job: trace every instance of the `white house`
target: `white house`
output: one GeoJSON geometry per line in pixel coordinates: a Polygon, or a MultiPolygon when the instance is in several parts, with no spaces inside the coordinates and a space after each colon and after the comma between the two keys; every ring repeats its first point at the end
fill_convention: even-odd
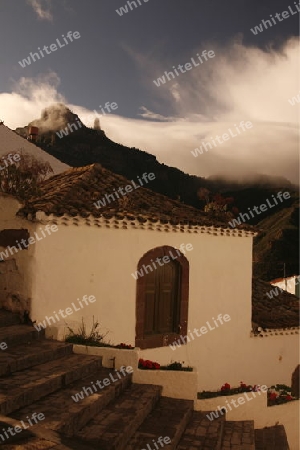
{"type": "Polygon", "coordinates": [[[198,390],[218,389],[225,381],[237,386],[241,380],[255,384],[290,383],[291,375],[297,365],[299,346],[295,297],[287,293],[282,305],[272,306],[280,312],[274,316],[265,300],[269,284],[254,281],[254,318],[252,310],[252,243],[255,233],[251,227],[243,226],[233,229],[209,215],[149,190],[154,174],[144,174],[130,181],[97,165],[71,169],[52,177],[43,184],[41,197],[29,200],[24,206],[6,196],[0,196],[0,252],[2,256],[0,284],[0,303],[10,310],[13,304],[30,311],[31,319],[47,326],[48,335],[60,335],[66,331],[66,324],[75,328],[83,320],[89,326],[94,318],[100,320],[102,332],[108,332],[106,339],[115,344],[124,342],[140,348],[140,357],[164,363],[182,361],[198,370],[198,390]]]}
{"type": "Polygon", "coordinates": [[[59,173],[63,171],[68,169],[69,166],[63,163],[51,155],[47,153],[33,143],[26,139],[22,137],[18,134],[6,126],[0,120],[0,166],[3,165],[3,161],[1,159],[5,154],[12,153],[27,154],[31,155],[35,158],[40,160],[44,162],[49,162],[52,168],[54,173],[59,173]]]}
{"type": "Polygon", "coordinates": [[[288,292],[295,295],[299,298],[300,296],[300,287],[299,289],[300,283],[299,284],[300,279],[300,275],[296,276],[295,274],[294,276],[283,278],[273,279],[275,280],[270,281],[270,284],[288,292]]]}

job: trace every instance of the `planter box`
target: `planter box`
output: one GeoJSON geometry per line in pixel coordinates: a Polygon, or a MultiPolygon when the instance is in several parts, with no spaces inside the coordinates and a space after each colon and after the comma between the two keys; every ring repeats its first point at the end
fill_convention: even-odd
{"type": "Polygon", "coordinates": [[[221,396],[208,399],[203,399],[197,400],[195,409],[199,411],[219,411],[219,407],[226,407],[227,410],[226,415],[227,420],[255,420],[256,417],[261,414],[266,414],[267,408],[267,392],[246,392],[228,396],[221,396]],[[240,405],[238,402],[239,399],[240,405]]]}
{"type": "Polygon", "coordinates": [[[195,403],[197,399],[197,373],[195,369],[191,372],[163,370],[142,370],[138,369],[139,349],[130,350],[118,349],[107,347],[92,347],[74,344],[73,349],[74,353],[88,355],[94,355],[102,357],[102,363],[104,367],[118,369],[122,366],[126,367],[131,366],[133,369],[133,375],[132,382],[139,384],[147,384],[158,385],[163,386],[162,395],[167,397],[191,400],[195,403]],[[115,358],[115,365],[113,365],[113,358],[115,358]]]}
{"type": "Polygon", "coordinates": [[[162,396],[181,399],[193,400],[195,404],[197,397],[197,385],[198,379],[196,370],[194,367],[193,372],[162,370],[146,370],[138,369],[133,372],[133,382],[140,384],[148,384],[159,385],[163,387],[162,396]]]}
{"type": "Polygon", "coordinates": [[[68,327],[65,325],[57,325],[55,326],[47,326],[45,329],[45,337],[48,339],[52,339],[60,341],[64,341],[69,332],[68,327]]]}
{"type": "Polygon", "coordinates": [[[134,350],[118,349],[110,347],[94,347],[90,346],[78,345],[74,344],[73,349],[74,353],[80,354],[102,356],[102,363],[103,367],[108,368],[114,368],[118,370],[122,366],[126,367],[131,366],[133,369],[133,371],[136,371],[138,366],[138,351],[134,350]]]}

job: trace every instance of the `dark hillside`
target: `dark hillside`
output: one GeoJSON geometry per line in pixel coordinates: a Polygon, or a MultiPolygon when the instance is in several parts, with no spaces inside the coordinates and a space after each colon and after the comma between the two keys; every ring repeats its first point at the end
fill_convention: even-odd
{"type": "Polygon", "coordinates": [[[297,218],[298,190],[286,179],[279,177],[272,178],[258,174],[256,178],[239,183],[225,179],[220,176],[207,179],[187,174],[178,169],[159,162],[155,156],[136,148],[130,148],[114,142],[106,136],[105,132],[97,126],[93,129],[83,126],[61,138],[56,134],[70,124],[81,122],[79,117],[71,112],[65,105],[59,104],[48,108],[43,111],[40,119],[35,120],[25,127],[15,130],[26,139],[28,135],[28,129],[30,125],[37,126],[39,130],[37,145],[61,161],[73,167],[79,167],[97,163],[117,174],[125,176],[129,180],[135,180],[144,173],[154,172],[156,178],[147,187],[152,190],[200,209],[204,209],[205,201],[199,199],[198,192],[200,188],[208,189],[210,200],[217,193],[221,193],[225,197],[234,197],[231,207],[235,208],[235,214],[248,212],[248,208],[261,205],[268,199],[272,204],[272,195],[276,196],[279,191],[289,191],[292,198],[268,210],[250,219],[247,223],[257,226],[262,229],[262,235],[256,239],[254,247],[254,271],[255,275],[266,280],[283,276],[283,263],[286,262],[286,276],[298,274],[298,232],[299,226],[297,218]]]}

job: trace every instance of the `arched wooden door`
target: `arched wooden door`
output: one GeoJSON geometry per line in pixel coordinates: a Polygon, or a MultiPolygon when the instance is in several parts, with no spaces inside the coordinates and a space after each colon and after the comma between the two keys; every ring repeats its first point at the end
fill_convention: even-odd
{"type": "Polygon", "coordinates": [[[170,344],[180,337],[180,335],[185,335],[187,330],[188,300],[189,263],[183,254],[176,253],[174,248],[167,246],[152,249],[144,255],[139,262],[138,269],[143,269],[143,276],[139,277],[137,281],[136,324],[136,339],[135,346],[142,348],[151,348],[164,346],[170,344]],[[176,257],[170,259],[168,263],[163,263],[163,257],[171,254],[176,257]]]}
{"type": "Polygon", "coordinates": [[[180,265],[174,261],[170,261],[169,263],[160,265],[152,272],[145,275],[145,316],[144,320],[145,326],[144,331],[146,335],[177,332],[179,324],[179,299],[180,277],[180,265]]]}

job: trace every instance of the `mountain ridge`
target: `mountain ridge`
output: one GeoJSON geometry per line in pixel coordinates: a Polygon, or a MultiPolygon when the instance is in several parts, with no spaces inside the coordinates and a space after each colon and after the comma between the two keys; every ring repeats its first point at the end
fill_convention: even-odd
{"type": "MultiPolygon", "coordinates": [[[[43,110],[40,119],[36,119],[24,127],[16,128],[16,132],[25,138],[28,134],[29,126],[36,126],[40,129],[37,144],[45,151],[56,158],[72,167],[80,167],[95,163],[99,163],[105,168],[130,180],[142,174],[151,172],[155,173],[155,179],[148,188],[168,197],[203,210],[207,201],[199,197],[199,190],[204,189],[208,191],[211,198],[216,194],[234,198],[234,207],[242,213],[247,212],[247,208],[262,204],[273,195],[280,191],[288,190],[291,195],[290,200],[267,211],[256,217],[250,218],[249,223],[258,226],[263,223],[263,233],[267,232],[264,228],[264,220],[277,214],[282,210],[287,210],[289,216],[294,216],[298,202],[298,192],[297,187],[283,177],[271,177],[260,174],[255,175],[252,180],[228,180],[220,175],[207,178],[187,174],[176,167],[171,167],[159,162],[155,156],[134,147],[127,147],[109,139],[99,125],[99,121],[95,123],[95,129],[87,127],[81,122],[79,117],[63,104],[57,104],[43,110]],[[57,131],[79,121],[83,125],[62,138],[58,138],[57,131]]],[[[254,273],[266,280],[282,276],[282,269],[280,265],[278,252],[283,253],[284,241],[293,253],[293,244],[285,233],[278,236],[279,251],[268,253],[268,239],[255,241],[254,252],[254,273]],[[277,257],[268,270],[263,268],[262,258],[277,257]],[[256,247],[259,243],[260,249],[256,255],[256,247]],[[273,270],[274,265],[278,268],[273,270]]],[[[299,270],[293,256],[293,262],[288,267],[287,275],[293,275],[299,270]]],[[[276,219],[271,225],[276,225],[276,219]]]]}

